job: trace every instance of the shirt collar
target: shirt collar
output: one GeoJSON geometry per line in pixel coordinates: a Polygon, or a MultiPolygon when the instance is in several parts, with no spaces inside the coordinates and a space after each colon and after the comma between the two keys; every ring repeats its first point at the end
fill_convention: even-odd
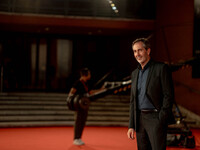
{"type": "Polygon", "coordinates": [[[145,70],[149,67],[151,63],[151,58],[146,65],[145,64],[144,69],[142,69],[141,65],[139,63],[138,68],[139,70],[145,70]]]}

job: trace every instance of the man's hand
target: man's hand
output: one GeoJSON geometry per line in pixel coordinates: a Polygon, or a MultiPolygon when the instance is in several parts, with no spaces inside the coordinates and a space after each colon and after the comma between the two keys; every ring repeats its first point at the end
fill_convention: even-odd
{"type": "Polygon", "coordinates": [[[134,140],[135,138],[135,132],[133,128],[130,128],[127,133],[128,138],[134,140]]]}

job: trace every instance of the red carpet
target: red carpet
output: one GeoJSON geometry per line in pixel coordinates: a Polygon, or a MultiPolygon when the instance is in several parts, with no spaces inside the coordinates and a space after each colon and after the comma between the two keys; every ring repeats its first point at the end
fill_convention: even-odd
{"type": "MultiPolygon", "coordinates": [[[[36,128],[0,128],[0,150],[136,150],[136,141],[128,140],[126,133],[128,128],[122,127],[86,127],[84,132],[82,140],[87,144],[83,146],[75,146],[72,144],[73,138],[73,127],[40,127],[36,128]]],[[[196,148],[192,150],[200,150],[200,130],[193,130],[193,134],[195,135],[196,141],[196,148]]],[[[169,148],[168,146],[167,150],[190,150],[185,148],[169,148]]]]}

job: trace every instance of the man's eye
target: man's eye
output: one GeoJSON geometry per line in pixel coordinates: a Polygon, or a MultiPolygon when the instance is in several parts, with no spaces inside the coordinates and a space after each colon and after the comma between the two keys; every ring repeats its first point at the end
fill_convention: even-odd
{"type": "Polygon", "coordinates": [[[140,52],[141,52],[144,50],[142,49],[137,50],[140,52]]]}

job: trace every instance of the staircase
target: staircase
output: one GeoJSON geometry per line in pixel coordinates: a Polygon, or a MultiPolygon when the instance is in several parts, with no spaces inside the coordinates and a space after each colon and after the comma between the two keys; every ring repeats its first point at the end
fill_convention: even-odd
{"type": "MultiPolygon", "coordinates": [[[[66,104],[66,94],[50,93],[0,93],[0,127],[21,127],[44,126],[72,126],[74,123],[74,111],[69,110],[66,104]]],[[[91,103],[86,124],[90,126],[128,126],[129,108],[129,95],[107,95],[106,97],[100,98],[95,101],[91,103]]]]}
{"type": "MultiPolygon", "coordinates": [[[[74,111],[69,110],[66,104],[66,94],[52,93],[0,93],[0,127],[23,127],[46,126],[72,126],[74,123],[74,111]]],[[[107,96],[100,98],[95,101],[91,103],[88,114],[88,118],[86,124],[86,125],[91,126],[128,126],[129,114],[129,95],[107,95],[107,96]]],[[[185,118],[185,121],[189,127],[200,127],[200,117],[180,106],[178,107],[185,118]]]]}

